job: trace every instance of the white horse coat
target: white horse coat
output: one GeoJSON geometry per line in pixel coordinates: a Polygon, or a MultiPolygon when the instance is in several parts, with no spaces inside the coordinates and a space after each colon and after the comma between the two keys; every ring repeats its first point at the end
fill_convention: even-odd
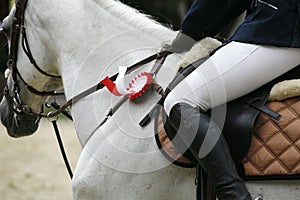
{"type": "MultiPolygon", "coordinates": [[[[138,123],[143,117],[155,104],[160,97],[153,92],[149,97],[138,100],[134,103],[128,101],[100,128],[96,130],[91,138],[87,140],[113,104],[119,99],[103,89],[103,90],[83,99],[72,106],[72,113],[79,138],[83,146],[82,152],[76,168],[73,181],[74,199],[160,199],[195,199],[194,169],[184,169],[173,165],[161,154],[156,145],[153,135],[153,123],[144,128],[139,127],[138,123]]],[[[96,1],[61,1],[57,3],[44,1],[28,1],[27,13],[38,19],[33,28],[38,31],[42,31],[42,35],[48,36],[47,41],[51,41],[49,45],[49,51],[58,56],[57,61],[57,66],[63,78],[63,83],[67,99],[90,87],[106,76],[118,72],[118,66],[128,66],[158,51],[164,43],[175,37],[176,33],[158,24],[117,1],[100,0],[96,1]],[[45,25],[44,29],[37,29],[39,25],[45,25]]],[[[168,59],[156,78],[164,87],[174,75],[176,62],[174,57],[168,59]]],[[[143,67],[141,71],[151,68],[151,63],[147,68],[143,67]]],[[[30,40],[30,27],[28,27],[28,36],[30,40]]]]}
{"type": "MultiPolygon", "coordinates": [[[[106,76],[117,72],[119,66],[128,66],[158,51],[165,42],[169,42],[176,36],[175,32],[155,22],[131,8],[115,0],[54,0],[50,1],[42,0],[29,0],[25,16],[25,22],[29,42],[33,55],[45,71],[62,75],[62,83],[51,84],[50,80],[44,84],[45,76],[38,77],[31,74],[34,69],[29,70],[30,66],[20,68],[20,72],[26,77],[27,82],[38,89],[56,89],[63,85],[67,99],[71,99],[75,95],[94,85],[106,76]]],[[[154,137],[153,122],[143,129],[137,124],[153,106],[160,97],[153,91],[134,101],[127,101],[103,126],[97,127],[110,109],[120,98],[112,95],[105,88],[73,104],[72,113],[77,133],[83,147],[72,182],[74,200],[93,200],[97,199],[112,200],[172,200],[195,199],[195,170],[180,168],[170,163],[161,153],[158,149],[154,137]]],[[[278,187],[282,188],[283,184],[266,182],[262,185],[252,184],[248,186],[254,197],[266,191],[267,199],[284,199],[283,191],[278,191],[278,187]]],[[[176,72],[176,66],[180,59],[178,55],[169,57],[156,77],[157,82],[165,88],[176,72]]],[[[293,189],[285,191],[290,193],[288,199],[298,199],[300,189],[290,185],[284,184],[288,188],[293,189]]],[[[22,51],[19,51],[19,66],[25,66],[30,64],[22,51]]],[[[136,71],[142,72],[151,70],[152,63],[136,71]]],[[[135,77],[138,73],[134,72],[127,79],[135,77]]],[[[289,184],[296,184],[290,180],[289,184]]]]}

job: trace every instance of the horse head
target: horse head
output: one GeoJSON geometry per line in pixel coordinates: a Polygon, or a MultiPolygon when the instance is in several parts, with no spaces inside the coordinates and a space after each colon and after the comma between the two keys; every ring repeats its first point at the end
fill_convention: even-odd
{"type": "MultiPolygon", "coordinates": [[[[37,129],[42,115],[38,114],[43,112],[43,105],[48,97],[57,89],[61,87],[61,81],[56,69],[49,68],[57,65],[51,61],[52,57],[50,53],[46,53],[47,49],[41,39],[38,32],[36,32],[33,25],[25,21],[25,6],[21,5],[14,7],[11,11],[8,17],[6,17],[1,26],[0,30],[7,36],[9,48],[9,58],[7,63],[8,67],[6,74],[7,81],[4,91],[4,97],[1,102],[0,107],[0,114],[2,123],[7,129],[8,134],[13,137],[20,137],[33,134],[37,129]]],[[[17,1],[19,4],[23,2],[26,6],[26,1],[17,1]]]]}

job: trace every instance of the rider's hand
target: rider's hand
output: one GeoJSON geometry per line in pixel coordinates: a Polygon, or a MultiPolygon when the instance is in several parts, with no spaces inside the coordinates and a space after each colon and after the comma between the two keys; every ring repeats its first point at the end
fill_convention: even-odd
{"type": "Polygon", "coordinates": [[[182,53],[188,51],[189,51],[196,42],[195,40],[181,32],[178,33],[178,34],[171,44],[167,44],[164,46],[164,50],[165,49],[172,52],[177,53],[182,53]]]}

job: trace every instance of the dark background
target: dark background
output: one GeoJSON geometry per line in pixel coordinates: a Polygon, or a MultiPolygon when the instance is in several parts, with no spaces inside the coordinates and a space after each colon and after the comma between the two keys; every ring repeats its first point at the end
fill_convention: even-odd
{"type": "MultiPolygon", "coordinates": [[[[3,74],[6,67],[7,53],[7,48],[6,44],[7,44],[5,36],[0,34],[0,101],[2,97],[2,93],[5,82],[3,74]]],[[[8,14],[9,12],[9,0],[0,0],[0,18],[1,22],[8,14]]]]}
{"type": "Polygon", "coordinates": [[[174,30],[178,30],[179,28],[180,22],[185,14],[187,10],[190,6],[192,4],[193,0],[120,0],[123,2],[143,12],[152,16],[158,21],[174,29],[174,30]]]}
{"type": "MultiPolygon", "coordinates": [[[[127,4],[132,7],[133,7],[146,14],[153,16],[154,19],[167,26],[175,30],[179,29],[180,22],[193,1],[194,0],[120,0],[124,3],[127,4]]],[[[0,35],[0,94],[2,93],[5,82],[3,76],[4,71],[6,68],[7,52],[7,43],[6,39],[4,35],[0,35]]],[[[1,21],[8,15],[9,11],[9,5],[12,0],[0,0],[0,19],[1,21]]],[[[2,94],[0,98],[1,99],[2,94]]]]}

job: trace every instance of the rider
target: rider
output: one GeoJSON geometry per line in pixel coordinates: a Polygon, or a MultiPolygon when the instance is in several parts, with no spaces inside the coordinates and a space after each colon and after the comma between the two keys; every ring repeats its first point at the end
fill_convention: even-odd
{"type": "Polygon", "coordinates": [[[210,109],[242,96],[256,89],[298,65],[300,61],[300,0],[195,0],[181,23],[181,30],[170,46],[169,50],[179,53],[189,50],[195,42],[207,36],[214,36],[222,28],[247,9],[246,18],[227,43],[177,85],[167,96],[164,103],[164,107],[167,114],[169,124],[176,129],[183,143],[192,153],[199,163],[206,171],[215,188],[216,193],[219,200],[250,200],[251,196],[237,172],[226,142],[222,135],[220,130],[213,117],[208,116],[205,112],[210,109]]]}

